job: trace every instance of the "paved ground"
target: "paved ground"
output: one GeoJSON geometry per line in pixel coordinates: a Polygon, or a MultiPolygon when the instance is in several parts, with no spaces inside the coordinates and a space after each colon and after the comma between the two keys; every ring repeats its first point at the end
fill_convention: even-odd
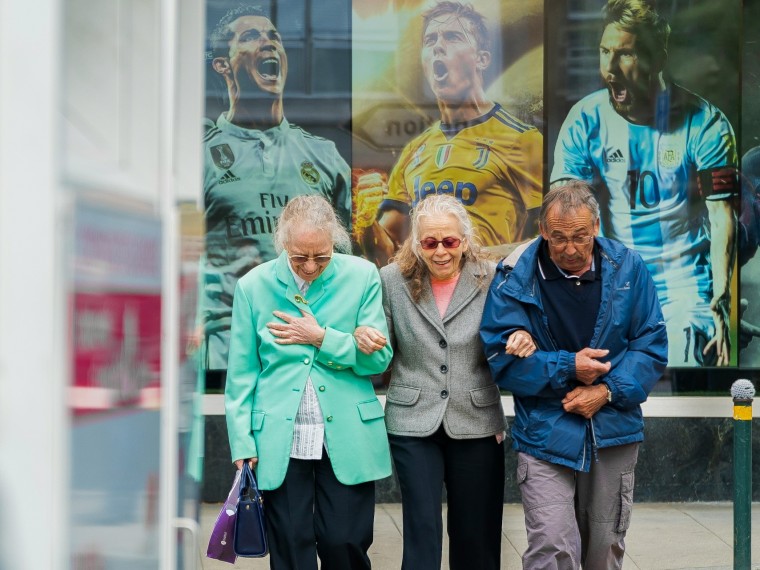
{"type": "MultiPolygon", "coordinates": [[[[627,550],[624,568],[647,570],[707,569],[733,569],[733,512],[731,503],[643,503],[635,505],[630,529],[626,538],[627,550]]],[[[376,510],[374,543],[369,553],[375,570],[399,570],[402,547],[402,531],[401,508],[399,504],[378,504],[376,510]]],[[[526,540],[521,507],[514,504],[505,505],[503,520],[502,569],[521,569],[520,555],[526,545],[526,540]]],[[[205,553],[211,528],[222,505],[204,504],[202,508],[200,543],[203,570],[223,570],[238,569],[264,570],[269,568],[268,559],[240,559],[233,565],[205,558],[205,553]]],[[[753,505],[752,554],[752,569],[760,569],[760,503],[753,505]]],[[[449,569],[445,559],[442,569],[449,569]]]]}

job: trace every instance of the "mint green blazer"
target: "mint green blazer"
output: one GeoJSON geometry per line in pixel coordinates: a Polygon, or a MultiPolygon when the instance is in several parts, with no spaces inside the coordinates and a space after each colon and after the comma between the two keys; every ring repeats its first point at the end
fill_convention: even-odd
{"type": "Polygon", "coordinates": [[[315,388],[324,418],[327,449],[337,480],[348,485],[384,478],[391,474],[391,462],[382,406],[376,397],[370,375],[382,373],[393,358],[390,344],[369,356],[359,352],[352,333],[358,325],[372,326],[387,335],[379,273],[374,265],[358,257],[336,253],[321,275],[313,282],[304,296],[300,294],[284,251],[278,258],[254,268],[239,280],[235,289],[225,399],[227,427],[233,461],[258,456],[258,485],[265,490],[277,489],[283,482],[290,458],[295,418],[309,375],[315,388]],[[279,320],[271,314],[276,310],[302,317],[301,310],[311,313],[326,331],[321,350],[309,345],[278,345],[265,324],[279,320]]]}

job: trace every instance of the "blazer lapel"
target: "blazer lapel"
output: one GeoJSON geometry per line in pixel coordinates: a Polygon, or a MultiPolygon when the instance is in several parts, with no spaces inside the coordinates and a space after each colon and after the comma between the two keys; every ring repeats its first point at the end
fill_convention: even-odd
{"type": "Polygon", "coordinates": [[[445,336],[445,331],[443,326],[443,322],[440,316],[433,294],[429,279],[424,279],[422,285],[422,290],[419,302],[414,301],[407,285],[403,288],[411,303],[420,312],[422,316],[432,324],[441,334],[445,336]]]}
{"type": "Polygon", "coordinates": [[[289,262],[286,254],[283,250],[277,261],[276,272],[277,277],[285,289],[285,299],[300,310],[304,310],[310,313],[312,312],[308,305],[307,296],[302,294],[297,286],[294,278],[289,266],[289,262]]]}
{"type": "Polygon", "coordinates": [[[466,307],[469,302],[476,296],[479,291],[478,275],[472,271],[471,265],[466,263],[461,273],[450,302],[444,315],[442,321],[445,323],[450,320],[466,307]]]}
{"type": "Polygon", "coordinates": [[[324,295],[329,283],[335,275],[336,269],[336,262],[340,263],[334,254],[333,259],[318,278],[311,283],[306,293],[302,294],[297,286],[289,265],[287,256],[284,251],[277,260],[277,276],[286,288],[286,299],[299,309],[313,315],[312,305],[318,301],[324,295]]]}
{"type": "Polygon", "coordinates": [[[334,276],[336,271],[336,264],[340,263],[336,254],[333,254],[333,259],[327,266],[319,277],[311,283],[305,296],[308,301],[309,305],[315,304],[325,293],[327,287],[334,276]]]}

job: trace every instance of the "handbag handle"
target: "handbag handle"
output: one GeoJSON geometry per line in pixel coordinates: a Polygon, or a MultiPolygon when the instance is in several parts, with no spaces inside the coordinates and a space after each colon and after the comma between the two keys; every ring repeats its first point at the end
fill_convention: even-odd
{"type": "Polygon", "coordinates": [[[264,503],[259,490],[255,474],[251,468],[248,461],[244,461],[241,474],[240,494],[240,498],[247,496],[260,502],[264,503]]]}

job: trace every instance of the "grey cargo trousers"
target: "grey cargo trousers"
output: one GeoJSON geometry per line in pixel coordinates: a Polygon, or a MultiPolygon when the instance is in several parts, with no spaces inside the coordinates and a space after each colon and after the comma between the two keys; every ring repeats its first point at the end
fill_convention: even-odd
{"type": "Polygon", "coordinates": [[[528,547],[523,556],[523,568],[527,570],[576,570],[582,566],[586,570],[608,570],[622,568],[625,547],[624,538],[629,525],[633,501],[634,471],[637,460],[639,443],[598,449],[598,462],[592,462],[590,472],[585,473],[538,459],[518,451],[517,481],[521,492],[528,542],[528,547]]]}

